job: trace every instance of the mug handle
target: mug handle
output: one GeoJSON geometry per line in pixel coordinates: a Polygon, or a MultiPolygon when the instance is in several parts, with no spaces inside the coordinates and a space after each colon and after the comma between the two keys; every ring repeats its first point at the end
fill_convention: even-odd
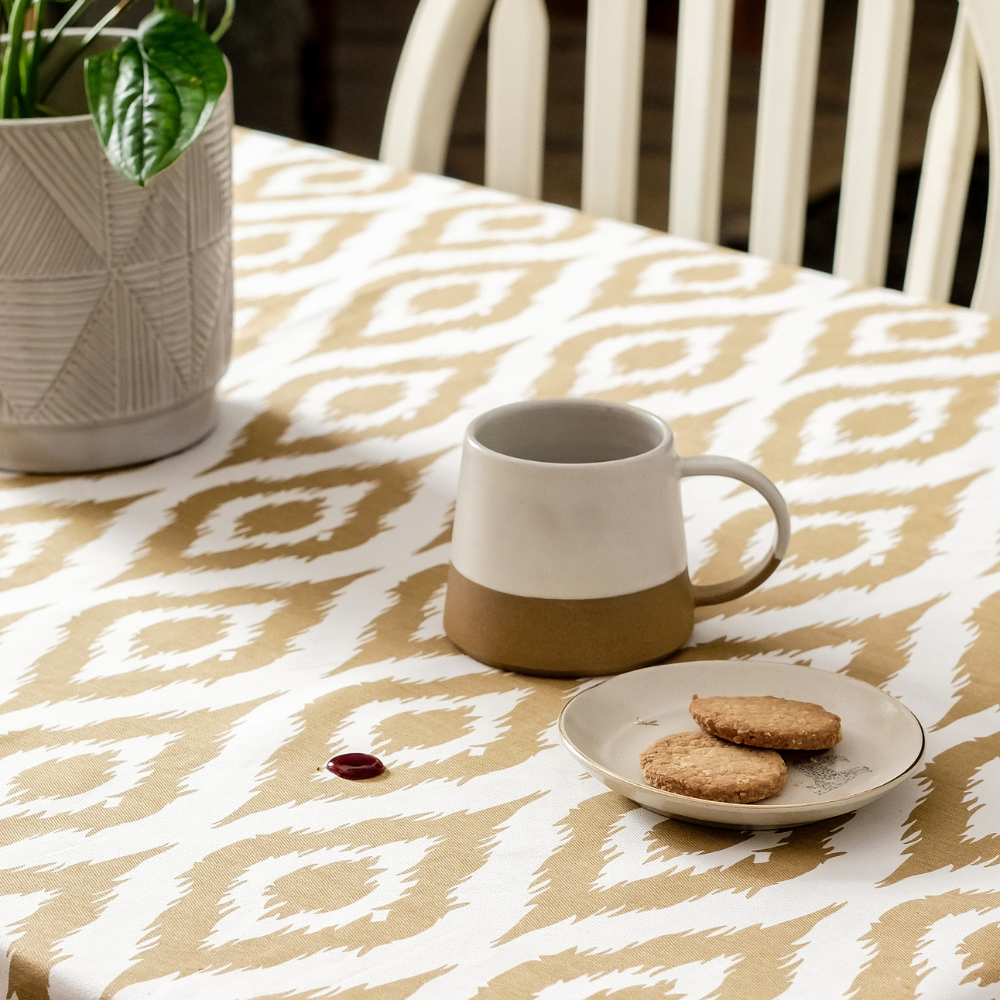
{"type": "Polygon", "coordinates": [[[692,585],[692,593],[695,606],[711,605],[728,601],[744,595],[757,587],[772,574],[786,554],[790,537],[790,518],[785,500],[772,482],[758,470],[743,462],[729,457],[705,455],[680,458],[680,477],[703,476],[723,476],[736,479],[757,490],[769,504],[776,521],[776,533],[770,552],[759,564],[735,579],[711,585],[692,585]]]}

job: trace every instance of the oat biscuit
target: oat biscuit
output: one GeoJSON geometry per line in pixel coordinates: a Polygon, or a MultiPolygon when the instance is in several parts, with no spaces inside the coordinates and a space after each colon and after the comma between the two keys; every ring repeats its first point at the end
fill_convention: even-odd
{"type": "Polygon", "coordinates": [[[773,751],[736,745],[699,731],[672,734],[658,740],[639,754],[643,778],[652,786],[668,791],[697,798],[736,803],[752,803],[776,794],[785,784],[787,773],[786,766],[780,755],[773,751]]]}
{"type": "Polygon", "coordinates": [[[831,748],[842,739],[840,718],[816,704],[779,698],[771,696],[723,697],[700,698],[696,695],[690,704],[689,711],[696,722],[706,733],[740,744],[774,749],[805,750],[819,750],[831,748]]]}

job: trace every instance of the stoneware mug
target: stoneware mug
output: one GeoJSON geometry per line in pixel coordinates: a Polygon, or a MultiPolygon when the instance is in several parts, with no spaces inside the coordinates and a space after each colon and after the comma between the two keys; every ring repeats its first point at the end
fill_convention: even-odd
{"type": "Polygon", "coordinates": [[[445,633],[463,651],[486,664],[529,674],[566,677],[613,674],[656,662],[683,645],[693,629],[693,607],[732,600],[754,589],[772,573],[787,551],[791,526],[786,505],[774,484],[754,468],[735,459],[715,456],[677,457],[670,427],[655,415],[631,406],[588,399],[553,399],[513,403],[484,413],[470,424],[464,440],[444,616],[445,633]],[[689,582],[680,490],[683,476],[719,475],[738,479],[764,495],[778,525],[772,549],[761,563],[732,581],[704,587],[689,582]]]}

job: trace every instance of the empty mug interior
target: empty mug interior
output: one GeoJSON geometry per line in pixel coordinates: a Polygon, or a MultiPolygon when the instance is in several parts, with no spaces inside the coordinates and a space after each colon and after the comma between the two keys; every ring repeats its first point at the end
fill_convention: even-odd
{"type": "Polygon", "coordinates": [[[662,444],[667,433],[664,425],[653,416],[635,408],[584,400],[550,400],[512,404],[487,413],[478,419],[472,429],[472,437],[487,449],[510,457],[538,462],[568,464],[599,463],[621,460],[644,454],[662,444]]]}

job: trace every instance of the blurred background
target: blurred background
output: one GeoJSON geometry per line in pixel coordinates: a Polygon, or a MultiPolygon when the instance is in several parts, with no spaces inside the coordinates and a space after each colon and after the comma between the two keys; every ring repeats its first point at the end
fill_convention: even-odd
{"type": "MultiPolygon", "coordinates": [[[[233,66],[237,123],[369,157],[377,157],[383,120],[395,67],[418,0],[237,0],[237,16],[222,45],[233,66]]],[[[858,0],[827,0],[819,71],[804,265],[831,270],[858,0]]],[[[951,41],[957,9],[957,0],[916,0],[888,276],[889,287],[901,288],[929,113],[951,41]]],[[[586,0],[546,0],[552,24],[543,198],[578,207],[580,191],[586,0]]],[[[732,72],[729,99],[721,240],[725,245],[745,250],[748,235],[754,135],[765,0],[735,0],[732,72]]],[[[659,229],[666,229],[678,0],[648,0],[638,222],[659,229]]],[[[485,109],[486,44],[485,31],[474,54],[459,102],[445,173],[470,182],[482,183],[485,109]]],[[[985,217],[988,159],[984,112],[952,300],[967,305],[972,295],[985,217]]]]}

